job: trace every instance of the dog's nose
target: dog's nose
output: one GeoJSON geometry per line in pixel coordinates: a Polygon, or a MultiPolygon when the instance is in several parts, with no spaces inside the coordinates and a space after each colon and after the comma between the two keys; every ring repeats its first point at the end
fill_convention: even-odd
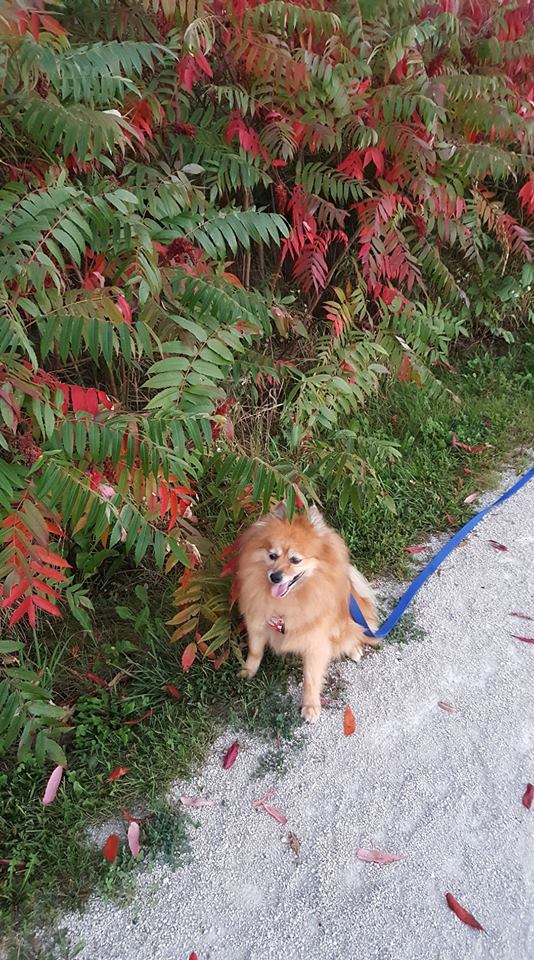
{"type": "Polygon", "coordinates": [[[276,584],[281,582],[283,577],[283,575],[282,571],[273,571],[269,573],[269,578],[271,582],[276,584]]]}

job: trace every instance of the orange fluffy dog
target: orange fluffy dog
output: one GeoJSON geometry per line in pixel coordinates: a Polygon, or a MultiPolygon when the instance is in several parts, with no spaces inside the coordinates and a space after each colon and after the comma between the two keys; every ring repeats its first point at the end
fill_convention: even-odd
{"type": "Polygon", "coordinates": [[[256,674],[267,644],[278,654],[289,653],[297,654],[303,658],[304,685],[302,715],[311,723],[318,719],[321,709],[320,696],[323,680],[331,660],[344,655],[356,661],[361,658],[364,644],[377,647],[379,642],[363,636],[363,631],[352,619],[349,612],[349,595],[354,594],[370,627],[376,629],[377,622],[374,594],[363,576],[350,564],[348,550],[340,536],[327,526],[319,511],[314,506],[304,515],[297,515],[289,523],[284,505],[280,504],[273,512],[259,520],[241,537],[238,564],[239,604],[248,630],[248,655],[242,676],[252,677],[256,674]]]}

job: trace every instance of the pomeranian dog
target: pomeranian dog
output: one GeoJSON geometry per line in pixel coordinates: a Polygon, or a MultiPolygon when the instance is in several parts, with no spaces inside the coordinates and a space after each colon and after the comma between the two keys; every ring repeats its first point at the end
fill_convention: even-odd
{"type": "Polygon", "coordinates": [[[302,657],[304,677],[302,715],[309,722],[316,722],[321,712],[321,689],[330,661],[344,655],[355,661],[361,658],[364,645],[378,647],[378,641],[367,637],[349,614],[349,596],[353,593],[371,629],[376,629],[377,621],[374,593],[366,580],[350,563],[348,550],[340,536],[329,527],[315,507],[289,521],[284,504],[279,504],[272,512],[259,520],[241,536],[237,568],[239,607],[244,617],[248,634],[248,655],[242,676],[253,677],[258,669],[267,644],[278,654],[293,653],[302,657]]]}

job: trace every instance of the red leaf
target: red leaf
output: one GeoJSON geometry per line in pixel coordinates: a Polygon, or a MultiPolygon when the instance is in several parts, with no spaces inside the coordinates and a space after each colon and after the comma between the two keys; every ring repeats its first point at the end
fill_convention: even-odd
{"type": "Polygon", "coordinates": [[[139,840],[140,830],[139,823],[134,820],[130,822],[127,833],[127,838],[130,851],[133,857],[137,857],[141,849],[139,840]]]}
{"type": "Polygon", "coordinates": [[[456,434],[452,434],[451,442],[451,446],[461,449],[471,454],[479,453],[486,449],[491,445],[487,444],[469,445],[465,443],[461,442],[457,440],[456,434]]]}
{"type": "Polygon", "coordinates": [[[129,823],[136,821],[136,818],[131,815],[128,811],[123,808],[119,808],[122,815],[129,823]]]}
{"type": "Polygon", "coordinates": [[[491,539],[487,542],[497,551],[499,551],[504,552],[508,550],[508,547],[494,540],[491,539]]]}
{"type": "Polygon", "coordinates": [[[343,724],[343,731],[345,736],[349,736],[354,734],[356,729],[356,721],[351,707],[348,704],[345,708],[343,724]]]}
{"type": "Polygon", "coordinates": [[[223,769],[227,770],[228,769],[233,766],[238,755],[240,747],[239,741],[236,740],[229,748],[226,752],[223,759],[223,769]]]}
{"type": "Polygon", "coordinates": [[[123,725],[136,725],[140,723],[144,720],[150,717],[154,714],[155,710],[151,709],[146,712],[137,718],[123,721],[123,725]]]}
{"type": "Polygon", "coordinates": [[[253,802],[253,807],[256,808],[263,806],[265,802],[273,797],[275,793],[275,789],[270,789],[267,793],[257,800],[258,801],[253,802]]]}
{"type": "Polygon", "coordinates": [[[26,614],[31,625],[34,626],[36,621],[35,614],[31,597],[26,597],[19,605],[10,617],[9,624],[10,627],[14,626],[26,614]]]}
{"type": "Polygon", "coordinates": [[[525,808],[530,810],[532,803],[534,799],[534,784],[528,783],[522,798],[522,803],[525,808]]]}
{"type": "Polygon", "coordinates": [[[182,805],[188,808],[193,808],[195,809],[214,806],[215,802],[214,800],[209,799],[201,797],[194,797],[182,796],[179,798],[182,805]]]}
{"type": "Polygon", "coordinates": [[[63,774],[63,767],[59,765],[53,771],[48,781],[42,801],[43,805],[49,805],[55,800],[57,793],[63,774]]]}
{"type": "Polygon", "coordinates": [[[518,635],[510,635],[514,638],[520,641],[524,642],[528,644],[534,644],[534,637],[529,637],[518,635]]]}
{"type": "Polygon", "coordinates": [[[36,590],[47,595],[52,597],[55,599],[59,599],[59,593],[48,585],[37,579],[33,577],[32,582],[32,587],[36,590]]]}
{"type": "Polygon", "coordinates": [[[383,865],[399,861],[404,859],[404,855],[392,854],[373,849],[369,850],[359,848],[356,853],[357,858],[361,861],[383,865]]]}
{"type": "Polygon", "coordinates": [[[103,848],[103,854],[106,860],[111,864],[115,863],[118,854],[120,843],[119,835],[113,834],[107,838],[103,848]]]}
{"type": "Polygon", "coordinates": [[[127,325],[131,325],[132,321],[132,313],[131,308],[128,302],[124,296],[121,294],[117,296],[117,305],[119,308],[127,325]]]}
{"type": "Polygon", "coordinates": [[[74,385],[70,386],[71,400],[74,412],[85,411],[86,409],[86,392],[84,388],[74,385]]]}
{"type": "Polygon", "coordinates": [[[533,621],[534,623],[534,617],[531,616],[527,614],[519,612],[511,612],[510,615],[511,616],[526,620],[527,621],[533,621]]]}
{"type": "Polygon", "coordinates": [[[221,559],[225,559],[229,556],[237,551],[238,547],[238,539],[231,543],[226,547],[223,550],[220,555],[221,559]]]}
{"type": "Polygon", "coordinates": [[[172,684],[164,684],[162,689],[166,690],[176,699],[180,699],[181,695],[180,689],[179,691],[176,686],[172,684]]]}
{"type": "Polygon", "coordinates": [[[474,492],[466,497],[463,502],[466,504],[469,504],[473,502],[480,496],[480,492],[474,492]]]}
{"type": "Polygon", "coordinates": [[[424,551],[428,549],[428,545],[422,545],[420,546],[409,546],[404,548],[404,551],[410,554],[416,554],[424,551]]]}
{"type": "Polygon", "coordinates": [[[5,609],[13,604],[22,597],[30,585],[29,580],[24,579],[18,584],[11,588],[10,592],[6,598],[5,597],[0,605],[0,609],[4,610],[5,609]]]}
{"type": "Polygon", "coordinates": [[[51,33],[56,36],[61,36],[66,34],[67,32],[59,22],[54,18],[47,14],[40,14],[41,25],[45,31],[51,33]]]}
{"type": "Polygon", "coordinates": [[[32,599],[35,606],[57,617],[62,617],[61,613],[57,607],[46,598],[34,595],[32,599]]]}
{"type": "Polygon", "coordinates": [[[267,813],[280,824],[284,825],[288,822],[287,818],[281,811],[276,808],[266,804],[263,804],[262,807],[265,811],[267,813]]]}
{"type": "Polygon", "coordinates": [[[110,775],[105,779],[109,782],[115,781],[128,773],[129,768],[123,767],[116,767],[110,775]]]}
{"type": "Polygon", "coordinates": [[[456,899],[451,893],[446,893],[446,900],[449,907],[463,923],[475,929],[483,931],[484,929],[471,913],[466,910],[456,899]]]}
{"type": "Polygon", "coordinates": [[[31,571],[39,574],[42,576],[59,583],[64,583],[68,582],[68,578],[63,574],[33,560],[30,564],[31,571]]]}
{"type": "Polygon", "coordinates": [[[36,545],[33,549],[36,554],[42,562],[49,564],[55,567],[64,568],[70,568],[71,566],[67,561],[43,547],[36,545]]]}
{"type": "Polygon", "coordinates": [[[411,362],[410,358],[408,354],[404,354],[399,370],[398,376],[399,382],[403,382],[404,380],[408,378],[408,373],[411,366],[411,362]]]}
{"type": "Polygon", "coordinates": [[[213,670],[217,671],[228,658],[230,654],[229,649],[225,649],[217,658],[212,664],[213,670]]]}
{"type": "Polygon", "coordinates": [[[457,712],[457,708],[453,706],[453,705],[443,701],[438,701],[438,706],[445,711],[450,713],[457,712]]]}
{"type": "Polygon", "coordinates": [[[191,642],[185,649],[182,655],[181,662],[184,673],[189,670],[196,658],[197,652],[197,647],[195,642],[191,642]]]}
{"type": "Polygon", "coordinates": [[[30,27],[33,38],[37,44],[39,40],[39,20],[37,12],[32,12],[30,18],[30,27]]]}
{"type": "Polygon", "coordinates": [[[194,951],[190,954],[189,959],[190,960],[198,960],[198,956],[197,955],[194,951]]]}
{"type": "Polygon", "coordinates": [[[91,681],[99,686],[103,688],[108,689],[108,683],[104,679],[97,675],[92,673],[87,673],[83,675],[85,679],[87,679],[91,681]]]}

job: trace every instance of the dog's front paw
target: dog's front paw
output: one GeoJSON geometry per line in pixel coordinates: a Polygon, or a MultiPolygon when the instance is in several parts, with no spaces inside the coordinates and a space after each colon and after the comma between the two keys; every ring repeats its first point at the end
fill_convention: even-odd
{"type": "Polygon", "coordinates": [[[318,721],[321,712],[321,708],[320,704],[307,704],[303,705],[301,710],[301,714],[306,721],[310,723],[314,723],[318,721]]]}
{"type": "Polygon", "coordinates": [[[256,674],[259,668],[260,662],[261,661],[249,658],[246,662],[244,667],[239,671],[239,677],[248,679],[252,679],[256,674]]]}
{"type": "Polygon", "coordinates": [[[361,646],[357,644],[353,644],[355,645],[347,652],[347,657],[352,661],[356,663],[360,661],[363,655],[363,650],[361,646]]]}

